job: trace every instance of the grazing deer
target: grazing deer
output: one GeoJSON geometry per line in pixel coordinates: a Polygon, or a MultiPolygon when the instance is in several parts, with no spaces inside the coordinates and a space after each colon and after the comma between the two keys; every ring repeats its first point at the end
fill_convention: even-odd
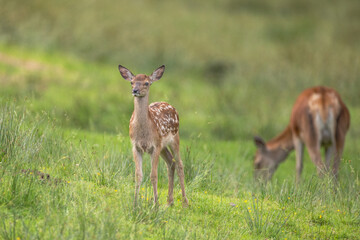
{"type": "Polygon", "coordinates": [[[333,158],[332,174],[337,178],[341,156],[344,148],[345,136],[350,125],[350,115],[346,106],[337,92],[333,89],[327,87],[319,86],[304,90],[297,99],[292,110],[289,124],[282,133],[267,143],[259,137],[255,137],[254,139],[257,150],[254,161],[255,174],[255,178],[262,178],[269,181],[280,163],[284,161],[290,152],[295,148],[296,154],[296,181],[299,182],[303,167],[303,155],[304,145],[306,146],[310,157],[317,169],[319,176],[330,170],[330,163],[333,158]],[[320,148],[324,146],[325,154],[325,165],[323,161],[322,162],[320,148]]]}
{"type": "Polygon", "coordinates": [[[167,200],[169,205],[173,205],[174,172],[176,167],[179,178],[183,200],[183,205],[187,207],[188,203],[185,191],[183,163],[180,157],[179,148],[179,118],[176,109],[167,103],[163,102],[156,102],[149,105],[149,89],[152,83],[160,79],[164,73],[165,67],[164,65],[158,68],[149,76],[143,74],[139,74],[135,76],[125,67],[119,65],[119,70],[122,77],[126,80],[131,82],[132,90],[132,94],[134,97],[134,110],[130,120],[129,131],[132,144],[132,149],[135,165],[135,179],[136,183],[135,190],[135,206],[137,201],[141,182],[143,178],[142,165],[142,157],[145,152],[151,155],[151,180],[153,187],[155,205],[158,199],[157,187],[158,173],[158,164],[160,154],[167,164],[168,176],[168,198],[167,200]]]}

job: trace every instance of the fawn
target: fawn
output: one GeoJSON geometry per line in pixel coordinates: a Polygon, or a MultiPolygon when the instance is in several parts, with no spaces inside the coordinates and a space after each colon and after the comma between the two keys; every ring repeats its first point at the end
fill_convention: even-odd
{"type": "Polygon", "coordinates": [[[345,137],[350,125],[350,115],[346,106],[337,92],[333,89],[327,87],[319,86],[304,90],[297,99],[292,110],[289,124],[281,134],[266,143],[261,137],[255,137],[254,140],[257,150],[254,161],[255,174],[255,178],[262,178],[269,181],[280,163],[284,161],[290,152],[295,148],[296,154],[296,181],[299,182],[303,167],[303,157],[304,145],[306,146],[312,162],[316,165],[317,171],[320,176],[330,170],[330,163],[333,158],[332,173],[337,180],[340,161],[344,146],[345,141],[345,137]],[[322,160],[320,150],[323,146],[325,150],[325,165],[322,160]]]}
{"type": "Polygon", "coordinates": [[[164,72],[166,66],[163,65],[155,70],[152,74],[148,76],[144,74],[133,75],[127,68],[119,65],[119,72],[124,79],[131,82],[132,90],[132,94],[134,97],[134,110],[130,120],[129,131],[130,137],[132,144],[132,149],[135,165],[135,207],[137,202],[140,186],[143,178],[142,165],[143,158],[142,157],[145,152],[151,154],[151,173],[150,177],[153,186],[154,200],[155,205],[158,200],[157,186],[158,174],[158,169],[159,155],[163,158],[167,164],[168,176],[168,197],[167,201],[169,205],[173,204],[174,173],[176,168],[179,177],[183,200],[183,205],[188,207],[188,200],[185,192],[183,163],[180,157],[179,146],[179,117],[175,108],[165,102],[156,102],[149,105],[149,90],[152,83],[160,79],[164,72]]]}

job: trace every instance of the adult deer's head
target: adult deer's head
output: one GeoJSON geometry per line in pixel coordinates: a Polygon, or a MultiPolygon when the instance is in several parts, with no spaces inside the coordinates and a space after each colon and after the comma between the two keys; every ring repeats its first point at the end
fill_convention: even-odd
{"type": "Polygon", "coordinates": [[[255,179],[267,181],[271,179],[280,162],[282,161],[284,153],[286,153],[282,150],[277,148],[273,149],[269,149],[266,144],[265,141],[261,138],[256,136],[255,138],[254,136],[254,142],[257,148],[257,149],[254,160],[254,175],[255,179]]]}

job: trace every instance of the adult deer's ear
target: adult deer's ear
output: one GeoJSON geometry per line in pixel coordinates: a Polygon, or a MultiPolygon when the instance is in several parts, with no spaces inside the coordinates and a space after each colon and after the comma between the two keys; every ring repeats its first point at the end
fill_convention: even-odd
{"type": "Polygon", "coordinates": [[[267,147],[266,149],[266,144],[264,140],[260,137],[259,136],[255,136],[254,138],[254,142],[257,148],[261,150],[262,151],[266,151],[267,147]]]}
{"type": "Polygon", "coordinates": [[[158,80],[162,77],[163,74],[165,69],[165,65],[163,65],[161,66],[154,71],[150,76],[151,83],[152,82],[154,82],[158,80]]]}
{"type": "Polygon", "coordinates": [[[119,64],[118,68],[121,75],[125,80],[130,81],[134,78],[134,76],[131,72],[131,71],[124,67],[120,65],[119,64]]]}

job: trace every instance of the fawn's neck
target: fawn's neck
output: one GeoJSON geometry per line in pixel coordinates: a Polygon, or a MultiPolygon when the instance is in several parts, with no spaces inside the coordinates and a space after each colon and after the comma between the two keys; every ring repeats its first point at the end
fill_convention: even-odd
{"type": "Polygon", "coordinates": [[[290,126],[286,126],[288,127],[281,133],[276,137],[271,140],[267,143],[267,148],[271,151],[273,151],[276,156],[275,159],[277,159],[277,162],[281,162],[285,160],[288,155],[294,148],[293,138],[292,131],[290,126]]]}
{"type": "Polygon", "coordinates": [[[143,126],[148,124],[149,117],[148,110],[148,101],[149,103],[148,95],[147,95],[143,97],[134,97],[134,123],[139,126],[143,126]]]}

